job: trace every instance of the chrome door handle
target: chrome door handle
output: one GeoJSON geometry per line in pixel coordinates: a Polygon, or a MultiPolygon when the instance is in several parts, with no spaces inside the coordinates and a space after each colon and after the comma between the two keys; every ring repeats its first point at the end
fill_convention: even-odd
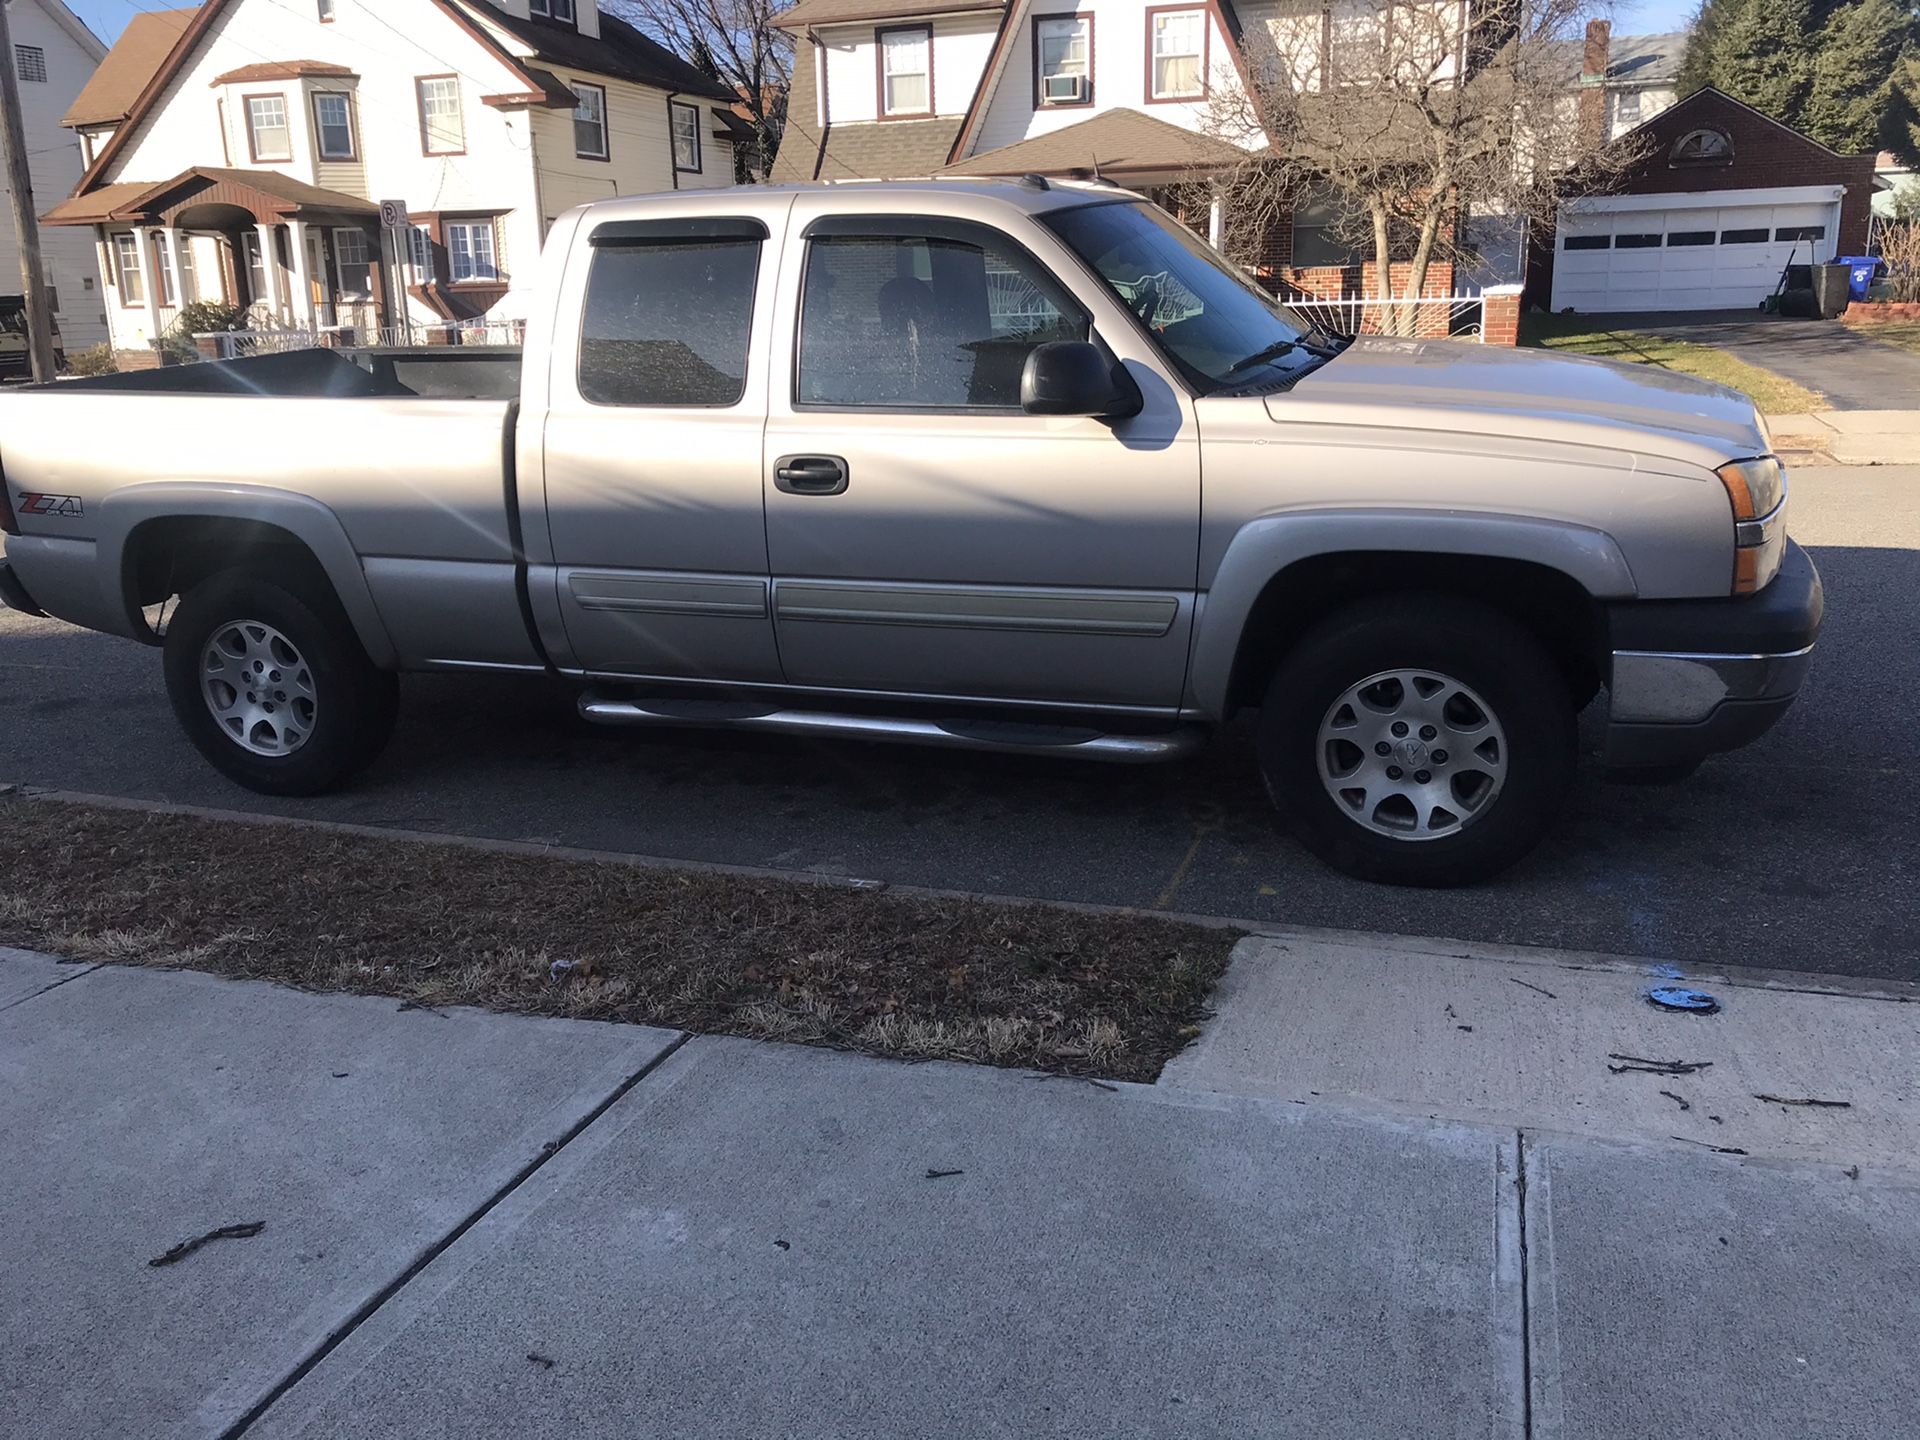
{"type": "Polygon", "coordinates": [[[840,457],[821,455],[790,455],[781,457],[775,463],[774,471],[776,488],[785,493],[810,496],[830,496],[842,493],[848,488],[849,472],[846,461],[840,457]]]}

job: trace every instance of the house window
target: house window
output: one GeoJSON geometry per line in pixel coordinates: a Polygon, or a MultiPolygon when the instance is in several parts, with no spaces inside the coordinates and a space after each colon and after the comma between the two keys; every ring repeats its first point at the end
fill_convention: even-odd
{"type": "Polygon", "coordinates": [[[1632,128],[1641,122],[1641,96],[1639,91],[1622,91],[1615,96],[1615,124],[1618,129],[1632,128]]]}
{"type": "Polygon", "coordinates": [[[494,283],[500,279],[495,259],[495,243],[494,226],[490,219],[466,222],[448,222],[445,228],[452,283],[494,283]]]}
{"type": "Polygon", "coordinates": [[[602,87],[571,81],[569,86],[577,95],[577,106],[572,114],[577,157],[607,160],[609,154],[606,115],[606,92],[602,87]]]}
{"type": "Polygon", "coordinates": [[[331,23],[335,18],[335,0],[317,0],[317,12],[318,20],[322,23],[331,23]]]}
{"type": "Polygon", "coordinates": [[[245,100],[251,158],[256,163],[292,160],[291,139],[285,98],[281,95],[248,96],[245,100]]]}
{"type": "Polygon", "coordinates": [[[575,17],[575,9],[574,0],[530,0],[530,11],[534,15],[568,23],[572,23],[575,17]]]}
{"type": "Polygon", "coordinates": [[[1323,66],[1326,82],[1338,85],[1364,83],[1383,78],[1388,61],[1384,12],[1374,0],[1335,0],[1324,12],[1324,45],[1323,66]]]}
{"type": "Polygon", "coordinates": [[[181,278],[181,298],[183,303],[192,304],[201,298],[198,286],[193,237],[188,234],[178,234],[176,238],[179,251],[181,278]]]}
{"type": "Polygon", "coordinates": [[[1621,249],[1659,248],[1662,244],[1663,238],[1659,232],[1631,232],[1617,234],[1614,238],[1614,248],[1621,249]]]}
{"type": "Polygon", "coordinates": [[[459,82],[456,75],[421,77],[416,81],[423,150],[428,155],[465,153],[464,127],[459,82]]]}
{"type": "Polygon", "coordinates": [[[1041,16],[1034,20],[1034,38],[1036,81],[1036,104],[1043,107],[1086,105],[1091,103],[1093,15],[1041,16]]]}
{"type": "Polygon", "coordinates": [[[138,307],[145,305],[145,278],[143,273],[138,236],[130,233],[121,233],[114,237],[116,269],[122,305],[128,307],[138,307]]]}
{"type": "Polygon", "coordinates": [[[620,244],[595,249],[584,308],[578,378],[582,397],[600,405],[711,407],[735,405],[744,395],[749,333],[761,245],[759,238],[712,237],[657,243],[620,244]]]}
{"type": "Polygon", "coordinates": [[[156,236],[152,242],[155,255],[155,267],[159,284],[161,306],[170,306],[177,303],[176,289],[170,249],[164,240],[156,236]]]}
{"type": "Polygon", "coordinates": [[[1024,363],[1036,345],[1088,338],[1085,315],[1031,261],[990,241],[979,245],[945,237],[848,235],[817,238],[809,246],[804,275],[796,402],[842,408],[1018,409],[1024,363]]]}
{"type": "Polygon", "coordinates": [[[25,45],[16,45],[16,68],[18,79],[23,82],[34,83],[46,83],[48,79],[44,47],[25,45]]]}
{"type": "Polygon", "coordinates": [[[1670,152],[1670,162],[1675,165],[1730,164],[1734,158],[1730,140],[1723,132],[1707,129],[1698,129],[1689,132],[1676,141],[1670,152]]]}
{"type": "Polygon", "coordinates": [[[915,26],[876,31],[880,71],[880,112],[883,117],[927,117],[932,115],[931,26],[915,26]]]}
{"type": "Polygon", "coordinates": [[[699,112],[698,106],[676,103],[670,106],[674,166],[677,171],[698,172],[702,169],[699,112]]]}
{"type": "Polygon", "coordinates": [[[370,297],[372,293],[372,257],[365,232],[357,229],[338,228],[332,231],[339,293],[344,296],[370,297]]]}
{"type": "Polygon", "coordinates": [[[1731,229],[1721,232],[1720,244],[1765,244],[1768,239],[1768,230],[1764,227],[1756,228],[1731,229]]]}
{"type": "Polygon", "coordinates": [[[1292,265],[1297,268],[1360,265],[1367,258],[1342,231],[1342,214],[1336,198],[1323,193],[1310,193],[1301,198],[1293,213],[1292,265]]]}
{"type": "Polygon", "coordinates": [[[1562,250],[1569,251],[1603,250],[1609,248],[1612,238],[1607,235],[1565,235],[1562,241],[1562,250]]]}
{"type": "Polygon", "coordinates": [[[1153,100],[1197,99],[1205,97],[1205,12],[1201,10],[1147,11],[1149,43],[1148,99],[1153,100]]]}
{"type": "Polygon", "coordinates": [[[1715,243],[1716,235],[1713,230],[1698,231],[1671,232],[1666,235],[1666,246],[1673,247],[1711,246],[1715,243]]]}
{"type": "Polygon", "coordinates": [[[1777,227],[1774,238],[1778,242],[1792,242],[1821,240],[1825,238],[1826,231],[1824,226],[1777,227]]]}
{"type": "Polygon", "coordinates": [[[319,155],[322,160],[352,161],[356,158],[351,99],[346,93],[316,93],[313,97],[314,116],[319,155]]]}
{"type": "Polygon", "coordinates": [[[410,227],[408,233],[409,259],[420,283],[431,283],[436,277],[431,234],[426,226],[416,224],[410,227]]]}

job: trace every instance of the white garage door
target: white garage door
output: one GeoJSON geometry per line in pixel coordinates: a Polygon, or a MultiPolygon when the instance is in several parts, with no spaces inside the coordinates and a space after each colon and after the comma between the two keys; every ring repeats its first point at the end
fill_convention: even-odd
{"type": "Polygon", "coordinates": [[[1741,192],[1742,203],[1705,206],[1696,203],[1665,208],[1614,208],[1604,201],[1586,202],[1578,212],[1562,214],[1557,232],[1551,308],[1589,313],[1753,308],[1775,289],[1785,265],[1810,261],[1823,262],[1833,259],[1838,205],[1832,198],[1759,200],[1767,192],[1741,192]]]}

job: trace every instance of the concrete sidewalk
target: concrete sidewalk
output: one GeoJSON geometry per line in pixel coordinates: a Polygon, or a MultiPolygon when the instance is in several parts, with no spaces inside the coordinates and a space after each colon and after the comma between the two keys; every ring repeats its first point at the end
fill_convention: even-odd
{"type": "Polygon", "coordinates": [[[1834,410],[1805,415],[1780,415],[1766,417],[1777,448],[1786,454],[1791,464],[1800,453],[1823,454],[1835,463],[1855,465],[1902,465],[1920,463],[1920,410],[1834,410]]]}
{"type": "MultiPolygon", "coordinates": [[[[0,1408],[14,1434],[58,1436],[911,1436],[1690,1437],[1887,1436],[1911,1427],[1910,1340],[1920,1322],[1920,1183],[1909,1171],[1818,1155],[1768,1160],[1534,1129],[1502,1107],[1494,1124],[1427,1119],[1362,1092],[1283,1095],[1238,1019],[1283,968],[1270,941],[1244,944],[1221,1020],[1173,1085],[1121,1087],[574,1022],[398,1009],[393,1002],[0,953],[0,1175],[10,1294],[0,1317],[0,1408]],[[214,1228],[256,1222],[264,1229],[151,1263],[214,1228]],[[1268,1099],[1219,1093],[1227,1055],[1268,1099]]],[[[1368,963],[1402,971],[1420,1005],[1418,950],[1360,946],[1315,962],[1351,989],[1368,963]]],[[[1521,976],[1555,992],[1605,968],[1538,965],[1521,976]]],[[[1379,1051],[1402,1045],[1405,1026],[1376,983],[1379,1051]]]]}

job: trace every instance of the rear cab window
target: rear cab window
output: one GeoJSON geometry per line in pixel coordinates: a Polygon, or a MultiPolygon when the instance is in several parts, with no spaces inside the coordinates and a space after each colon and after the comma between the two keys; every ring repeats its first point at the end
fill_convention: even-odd
{"type": "Polygon", "coordinates": [[[582,398],[598,406],[720,408],[739,404],[745,391],[750,333],[765,226],[751,218],[614,222],[599,227],[590,235],[591,259],[583,310],[577,381],[582,398]]]}

